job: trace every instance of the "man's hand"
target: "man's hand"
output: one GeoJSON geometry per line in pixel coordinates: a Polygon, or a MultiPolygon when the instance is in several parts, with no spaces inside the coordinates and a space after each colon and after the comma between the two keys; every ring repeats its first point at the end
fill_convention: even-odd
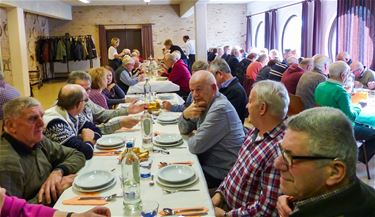
{"type": "Polygon", "coordinates": [[[6,189],[0,187],[0,212],[1,214],[1,210],[3,206],[5,198],[6,189]]]}
{"type": "Polygon", "coordinates": [[[134,127],[139,121],[139,120],[130,116],[126,116],[128,117],[123,117],[120,119],[120,123],[121,127],[130,128],[134,127]]]}
{"type": "Polygon", "coordinates": [[[163,109],[165,109],[169,111],[171,110],[172,104],[168,101],[163,101],[162,103],[163,109]]]}
{"type": "Polygon", "coordinates": [[[145,104],[139,104],[131,103],[133,104],[129,105],[128,109],[128,113],[130,114],[134,114],[144,111],[145,104]]]}
{"type": "Polygon", "coordinates": [[[143,74],[139,74],[141,75],[138,75],[137,79],[138,77],[138,81],[144,81],[145,79],[145,75],[143,74]]]}
{"type": "Polygon", "coordinates": [[[207,107],[207,105],[206,103],[202,101],[203,102],[194,102],[188,107],[183,111],[183,117],[186,119],[193,119],[198,118],[203,114],[207,107]]]}
{"type": "Polygon", "coordinates": [[[358,81],[354,81],[354,88],[362,88],[363,86],[363,84],[362,83],[358,81]]]}
{"type": "Polygon", "coordinates": [[[95,142],[94,140],[95,134],[93,130],[87,128],[83,128],[85,129],[82,129],[81,133],[81,137],[83,141],[87,142],[88,141],[94,144],[95,142]]]}
{"type": "MultiPolygon", "coordinates": [[[[74,213],[70,216],[75,217],[111,217],[111,214],[110,210],[106,207],[101,206],[99,207],[95,207],[85,212],[81,213],[74,213]]],[[[65,212],[60,211],[56,211],[53,216],[54,217],[66,217],[67,213],[65,212]]]]}
{"type": "Polygon", "coordinates": [[[222,207],[221,206],[222,201],[223,203],[223,198],[220,193],[216,192],[218,193],[215,193],[213,197],[211,199],[213,207],[214,206],[222,207]]]}
{"type": "Polygon", "coordinates": [[[65,190],[71,186],[72,186],[72,184],[74,180],[74,178],[78,175],[74,174],[71,174],[67,176],[63,176],[63,177],[58,188],[59,194],[61,195],[65,190]]]}
{"type": "Polygon", "coordinates": [[[222,209],[218,207],[214,207],[215,213],[215,217],[224,217],[225,211],[222,209]]]}
{"type": "Polygon", "coordinates": [[[288,200],[292,197],[285,195],[281,195],[283,196],[279,196],[277,202],[277,207],[278,213],[280,217],[285,217],[289,216],[289,215],[292,211],[288,204],[288,200]]]}
{"type": "Polygon", "coordinates": [[[367,83],[368,88],[371,90],[375,89],[375,81],[371,81],[367,83]]]}
{"type": "Polygon", "coordinates": [[[63,175],[61,170],[53,170],[47,179],[43,184],[40,189],[38,195],[38,202],[41,203],[44,201],[48,204],[51,204],[52,201],[57,201],[59,194],[58,190],[61,182],[62,178],[63,175]]]}

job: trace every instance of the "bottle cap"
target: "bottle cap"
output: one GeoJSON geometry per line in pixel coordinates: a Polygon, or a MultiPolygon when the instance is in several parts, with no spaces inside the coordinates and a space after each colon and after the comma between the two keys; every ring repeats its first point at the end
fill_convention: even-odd
{"type": "Polygon", "coordinates": [[[132,141],[131,143],[130,141],[126,143],[126,148],[133,148],[134,145],[132,141]]]}

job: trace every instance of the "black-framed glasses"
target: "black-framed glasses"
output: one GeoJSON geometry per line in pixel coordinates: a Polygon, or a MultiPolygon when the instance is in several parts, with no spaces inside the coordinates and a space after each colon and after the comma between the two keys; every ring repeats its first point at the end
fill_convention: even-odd
{"type": "Polygon", "coordinates": [[[289,151],[285,150],[281,147],[280,142],[278,145],[280,151],[282,155],[282,157],[285,163],[290,167],[293,165],[293,160],[333,160],[337,159],[336,157],[320,156],[319,155],[313,156],[302,156],[292,155],[289,151]]]}

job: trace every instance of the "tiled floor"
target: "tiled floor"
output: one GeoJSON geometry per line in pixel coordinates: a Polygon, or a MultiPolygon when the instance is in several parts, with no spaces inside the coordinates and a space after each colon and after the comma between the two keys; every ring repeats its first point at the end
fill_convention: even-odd
{"type": "MultiPolygon", "coordinates": [[[[45,109],[46,109],[52,106],[57,98],[58,93],[61,87],[65,84],[63,79],[59,81],[53,81],[42,84],[44,85],[39,89],[37,87],[33,87],[33,89],[34,97],[38,99],[42,104],[44,108],[45,109]]],[[[370,185],[374,188],[375,188],[375,157],[374,157],[370,160],[369,164],[371,177],[372,179],[368,180],[367,177],[366,168],[365,170],[365,165],[361,163],[357,163],[357,176],[366,183],[370,185]]]]}

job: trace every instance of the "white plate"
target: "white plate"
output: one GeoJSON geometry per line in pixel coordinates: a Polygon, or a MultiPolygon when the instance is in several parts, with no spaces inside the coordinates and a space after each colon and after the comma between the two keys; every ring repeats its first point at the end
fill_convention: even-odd
{"type": "Polygon", "coordinates": [[[114,146],[106,146],[96,145],[96,148],[100,150],[104,150],[115,149],[119,149],[124,147],[125,146],[124,142],[123,144],[121,144],[114,146]]]}
{"type": "Polygon", "coordinates": [[[164,187],[173,188],[181,188],[189,186],[197,182],[198,178],[198,176],[194,175],[196,176],[192,179],[184,183],[174,184],[164,182],[158,178],[157,180],[156,178],[156,182],[160,185],[164,187]]]}
{"type": "Polygon", "coordinates": [[[177,120],[176,121],[168,122],[159,121],[157,122],[161,125],[166,125],[177,124],[178,123],[177,120]]]}
{"type": "Polygon", "coordinates": [[[161,100],[170,100],[174,98],[174,95],[172,94],[157,94],[157,97],[161,100]]]}
{"type": "Polygon", "coordinates": [[[182,140],[176,143],[170,144],[161,144],[154,141],[155,142],[153,142],[155,146],[162,147],[172,147],[181,145],[185,142],[182,140]]]}
{"type": "Polygon", "coordinates": [[[104,186],[100,188],[90,189],[86,189],[80,188],[74,184],[73,185],[73,189],[80,192],[97,192],[105,190],[112,187],[116,184],[116,179],[113,179],[113,181],[109,183],[110,184],[104,186]]]}
{"type": "Polygon", "coordinates": [[[123,139],[121,137],[113,136],[106,136],[108,137],[103,137],[97,140],[97,144],[103,147],[106,146],[111,146],[111,147],[115,146],[119,146],[119,145],[124,143],[123,139]]]}
{"type": "Polygon", "coordinates": [[[158,117],[158,121],[165,122],[170,122],[175,121],[179,118],[181,114],[180,113],[172,112],[162,112],[158,117]]]}
{"type": "Polygon", "coordinates": [[[170,144],[177,143],[182,140],[182,139],[181,135],[177,134],[163,134],[159,135],[155,137],[154,136],[154,141],[160,144],[170,144]]]}
{"type": "Polygon", "coordinates": [[[78,175],[75,179],[74,182],[77,187],[85,189],[89,189],[100,188],[108,184],[113,181],[114,177],[114,175],[110,172],[102,170],[96,170],[78,175]]]}
{"type": "Polygon", "coordinates": [[[158,177],[162,182],[173,184],[185,182],[195,176],[195,172],[191,166],[181,165],[170,165],[160,169],[158,173],[158,177]]]}

